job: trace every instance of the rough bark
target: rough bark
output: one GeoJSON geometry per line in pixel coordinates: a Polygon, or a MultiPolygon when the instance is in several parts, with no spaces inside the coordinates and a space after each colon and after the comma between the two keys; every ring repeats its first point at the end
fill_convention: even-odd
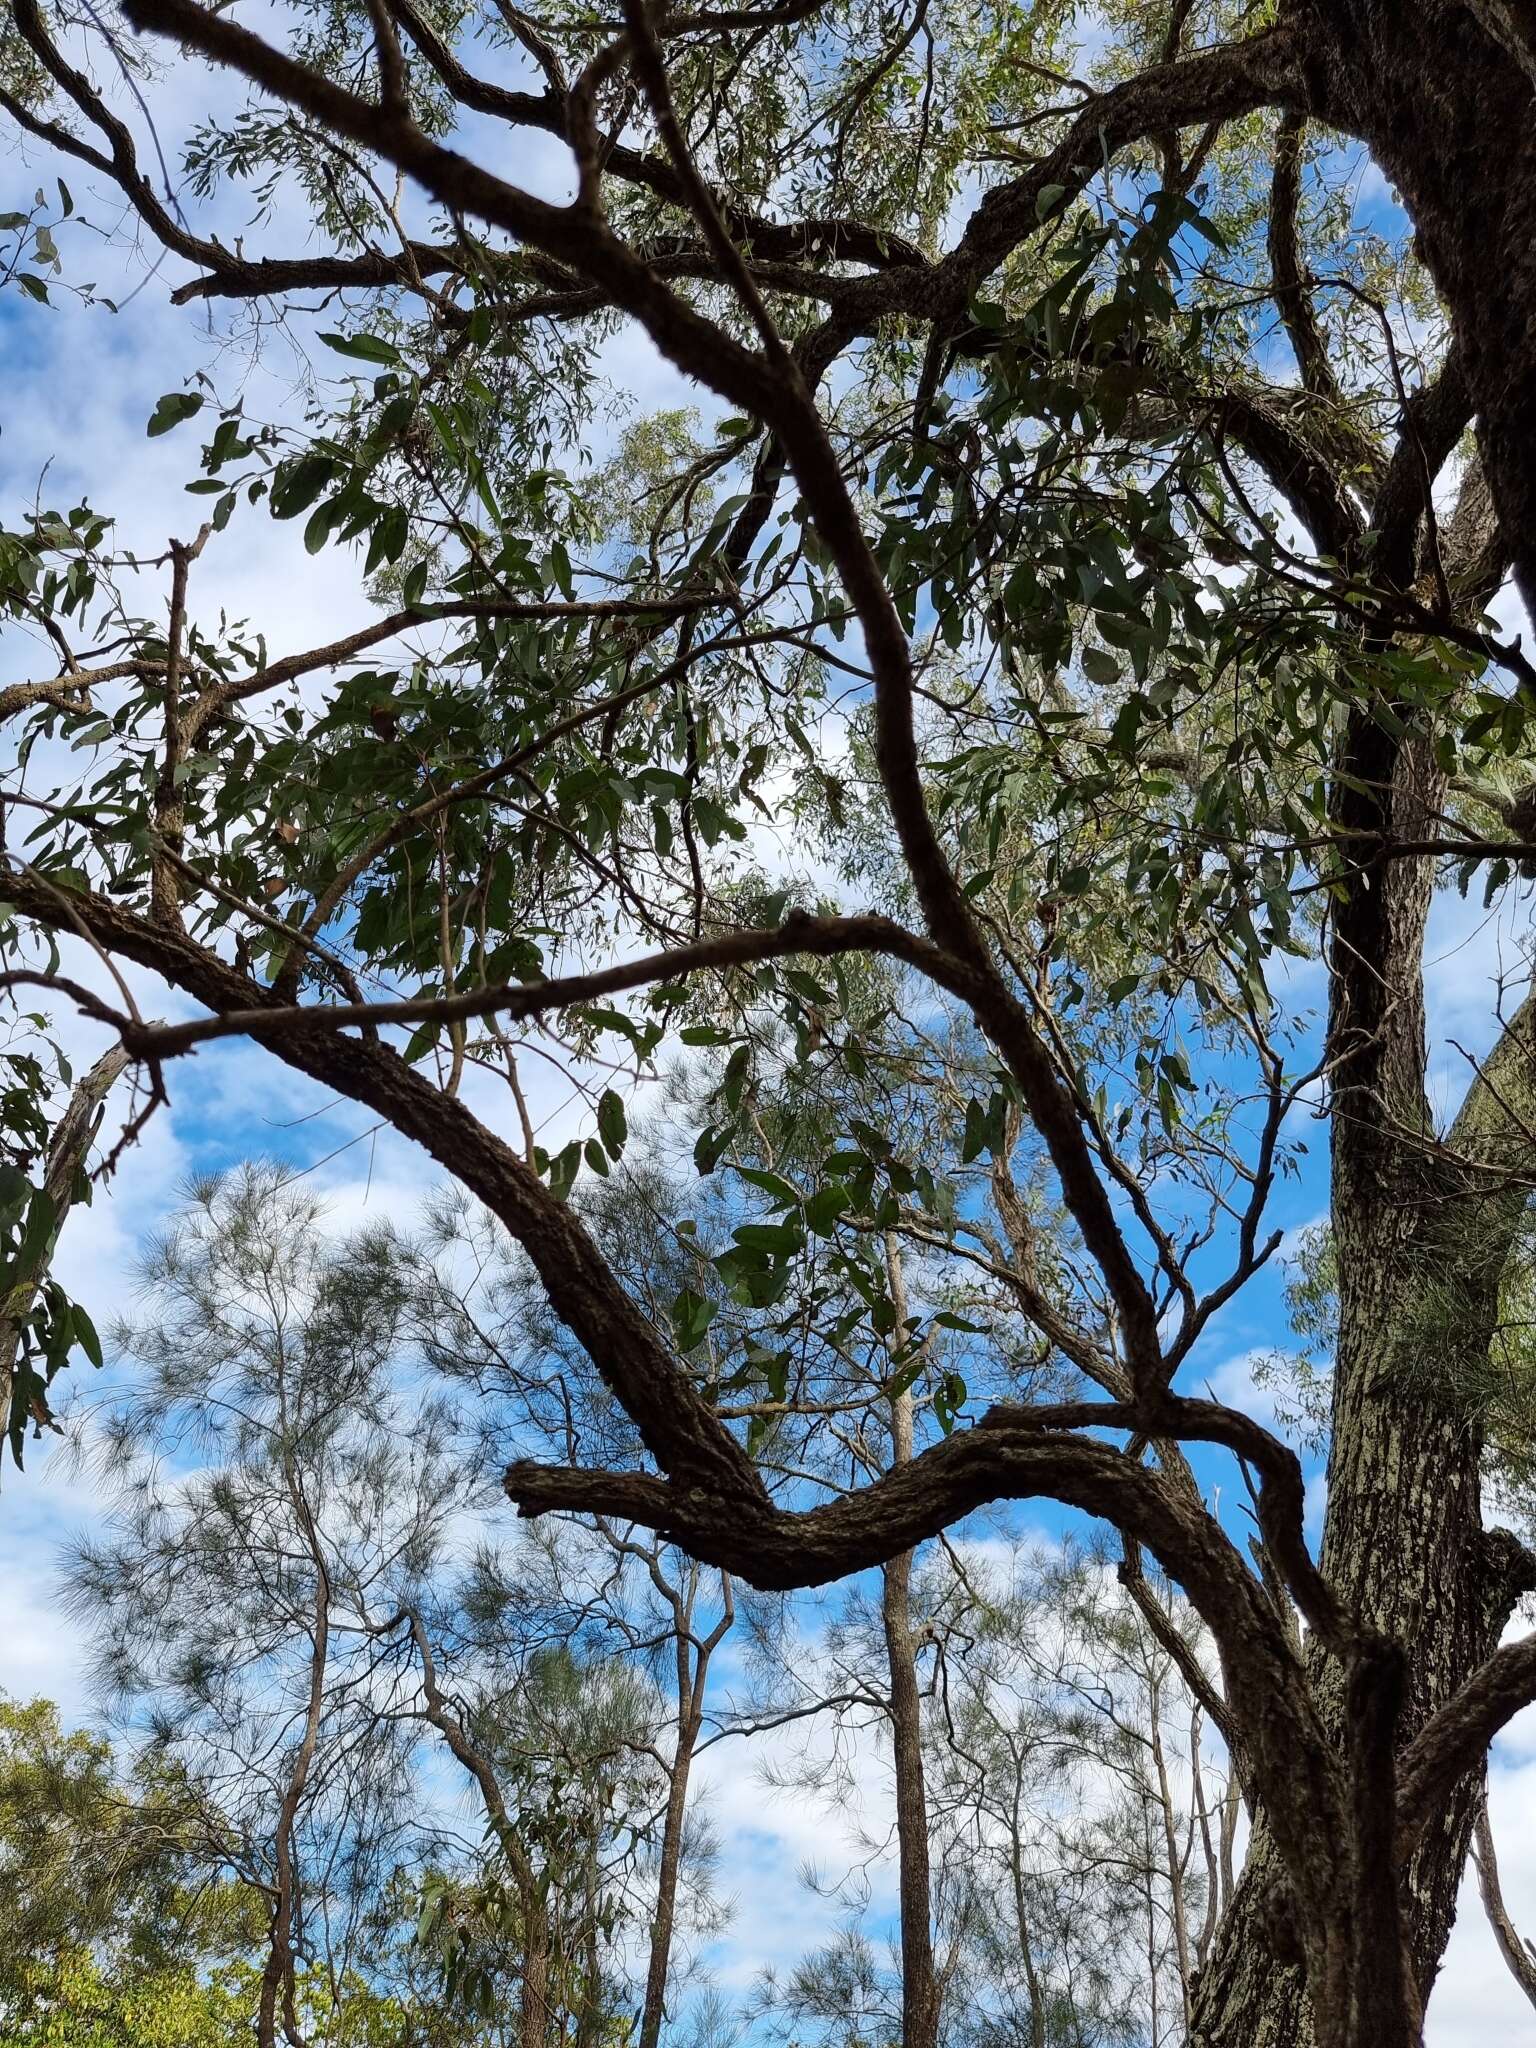
{"type": "MultiPolygon", "coordinates": [[[[1362,1617],[1409,1653],[1398,1741],[1407,1741],[1494,1649],[1530,1566],[1513,1546],[1483,1532],[1479,1499],[1480,1437],[1454,1399],[1459,1369],[1485,1358],[1520,1201],[1480,1186],[1427,1149],[1422,950],[1432,875],[1423,863],[1383,859],[1357,869],[1335,922],[1330,1039],[1335,1060],[1333,1225],[1341,1279],[1323,1571],[1362,1617]]],[[[1536,592],[1536,167],[1530,79],[1469,9],[1439,3],[1407,8],[1377,0],[1345,0],[1313,9],[1312,101],[1326,119],[1365,140],[1405,198],[1423,255],[1451,309],[1457,362],[1501,530],[1528,602],[1536,592]]],[[[1284,1881],[1263,1824],[1199,1992],[1194,2040],[1216,2048],[1295,2048],[1313,2037],[1300,1969],[1284,1955],[1284,1881]]],[[[1480,1773],[1467,1772],[1420,1841],[1403,1881],[1405,1927],[1419,1999],[1427,1999],[1443,1954],[1480,1796],[1480,1773]]],[[[1439,794],[1422,755],[1362,713],[1348,737],[1336,814],[1346,826],[1421,837],[1439,794]]],[[[1418,565],[1418,521],[1411,488],[1407,516],[1383,534],[1375,567],[1405,585],[1418,565]]],[[[1406,420],[1405,450],[1432,473],[1459,424],[1449,389],[1444,420],[1406,420]]],[[[1326,1718],[1339,1727],[1341,1678],[1314,1644],[1307,1665],[1326,1718]]]]}
{"type": "Polygon", "coordinates": [[[1505,0],[1472,7],[1439,0],[1406,7],[1393,0],[1323,0],[1317,8],[1311,93],[1323,118],[1365,141],[1400,192],[1413,222],[1417,247],[1445,300],[1461,348],[1488,480],[1528,606],[1536,599],[1536,155],[1530,7],[1505,0]]]}
{"type": "MultiPolygon", "coordinates": [[[[1483,1530],[1480,1501],[1481,1434],[1456,1394],[1487,1355],[1524,1194],[1435,1148],[1425,1087],[1424,934],[1434,876],[1427,862],[1378,858],[1359,865],[1335,914],[1329,1037],[1334,1074],[1332,1222],[1340,1285],[1328,1491],[1321,1559],[1324,1574],[1365,1625],[1403,1648],[1407,1666],[1396,1743],[1406,1744],[1494,1650],[1530,1567],[1519,1547],[1483,1530]]],[[[1285,1884],[1260,1819],[1247,1868],[1199,1988],[1192,2039],[1203,2048],[1302,2048],[1314,2035],[1300,1968],[1284,1954],[1285,1884]]],[[[1364,711],[1346,735],[1335,812],[1346,829],[1421,839],[1444,791],[1421,742],[1401,743],[1364,711]]],[[[1468,1771],[1425,1831],[1402,1879],[1404,1930],[1420,2009],[1429,1996],[1448,1937],[1476,1810],[1480,1776],[1468,1771]]],[[[1343,1672],[1315,1639],[1306,1654],[1309,1683],[1334,1740],[1342,1746],[1348,1719],[1343,1672]]],[[[1489,1143],[1484,1104],[1476,1089],[1454,1137],[1473,1160],[1489,1143]]]]}
{"type": "MultiPolygon", "coordinates": [[[[1526,1197],[1500,1173],[1508,1135],[1486,1087],[1475,1086],[1447,1149],[1436,1145],[1425,1082],[1424,937],[1434,879],[1431,863],[1380,853],[1352,863],[1335,913],[1330,968],[1329,1052],[1333,1070],[1332,1224],[1340,1290],[1322,1572],[1363,1624],[1403,1649],[1406,1677],[1394,1740],[1401,1749],[1492,1653],[1531,1567],[1519,1546],[1483,1530],[1480,1495],[1482,1434],[1458,1393],[1486,1358],[1496,1325],[1501,1282],[1526,1197]]],[[[1285,1952],[1286,1886],[1260,1817],[1248,1866],[1199,1987],[1192,2038],[1204,2048],[1293,2048],[1314,2038],[1302,1969],[1285,1952]]],[[[1364,833],[1381,846],[1426,838],[1445,791],[1427,744],[1363,707],[1350,720],[1338,761],[1334,814],[1345,833],[1364,833]]],[[[1435,1814],[1404,1872],[1400,1892],[1412,1983],[1422,2013],[1447,1942],[1479,1797],[1480,1771],[1468,1770],[1435,1814]]],[[[1344,1673],[1316,1638],[1305,1654],[1310,1686],[1335,1743],[1342,1748],[1349,1720],[1344,1673]]],[[[1413,498],[1397,517],[1378,516],[1377,573],[1406,582],[1419,556],[1413,498]]],[[[1377,501],[1390,506],[1396,484],[1390,467],[1377,501]]]]}

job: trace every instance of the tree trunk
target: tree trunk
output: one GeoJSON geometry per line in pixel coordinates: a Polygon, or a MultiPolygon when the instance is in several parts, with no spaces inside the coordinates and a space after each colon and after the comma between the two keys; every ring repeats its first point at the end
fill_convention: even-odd
{"type": "Polygon", "coordinates": [[[523,1948],[519,2026],[519,2048],[548,2048],[550,2037],[550,1932],[546,1907],[534,1888],[523,1885],[520,1903],[523,1921],[523,1948]]]}
{"type": "MultiPolygon", "coordinates": [[[[1494,1648],[1531,1565],[1517,1545],[1481,1527],[1479,1429],[1455,1398],[1458,1369],[1484,1362],[1519,1207],[1418,1142],[1428,1131],[1421,956],[1431,877],[1417,862],[1364,859],[1336,913],[1329,1034],[1334,1069],[1333,1220],[1341,1284],[1323,1569],[1366,1621],[1405,1647],[1408,1675],[1397,1739],[1406,1740],[1494,1648]]],[[[1422,255],[1450,309],[1457,359],[1444,379],[1446,448],[1473,413],[1499,527],[1529,604],[1536,591],[1536,104],[1509,6],[1470,8],[1442,0],[1317,0],[1310,15],[1309,86],[1315,113],[1365,142],[1405,199],[1422,255]]],[[[1300,1971],[1286,1955],[1283,1879],[1260,1817],[1249,1862],[1198,1990],[1193,2040],[1204,2048],[1298,2048],[1314,2038],[1300,1971]]],[[[1470,1773],[1424,1836],[1403,1883],[1404,1928],[1416,1991],[1427,2000],[1444,1951],[1479,1800],[1480,1773],[1470,1773]]],[[[1408,837],[1434,808],[1436,792],[1423,760],[1362,712],[1345,744],[1336,814],[1343,825],[1408,837]]],[[[1404,586],[1419,572],[1416,516],[1376,574],[1404,586]]],[[[1330,1725],[1341,1730],[1340,1677],[1313,1647],[1308,1666],[1330,1725]]]]}
{"type": "Polygon", "coordinates": [[[680,1727],[668,1791],[640,2035],[638,2048],[658,2048],[664,2018],[666,1990],[669,1970],[692,1751],[698,1732],[696,1720],[680,1727]]]}
{"type": "Polygon", "coordinates": [[[709,1667],[714,1652],[734,1624],[734,1600],[729,1576],[721,1574],[722,1613],[714,1629],[702,1639],[695,1635],[693,1623],[701,1568],[690,1566],[685,1598],[672,1591],[677,1688],[676,1737],[671,1767],[641,2025],[638,2048],[658,2048],[664,2017],[692,1762],[702,1728],[709,1667]]]}
{"type": "Polygon", "coordinates": [[[882,1609],[889,1678],[890,1719],[893,1742],[898,1850],[903,1996],[903,2048],[938,2048],[938,1998],[931,1933],[931,1881],[924,1767],[921,1744],[921,1709],[910,1609],[912,1552],[903,1552],[883,1568],[882,1609]]]}
{"type": "MultiPolygon", "coordinates": [[[[940,1998],[933,1954],[930,1852],[916,1647],[911,1622],[912,1551],[905,1551],[882,1567],[882,1618],[888,1670],[888,1691],[895,1787],[902,1970],[903,2048],[937,2048],[940,1998]]],[[[891,1466],[909,1463],[913,1454],[913,1408],[910,1390],[897,1394],[890,1402],[891,1466]]],[[[887,1235],[886,1257],[898,1338],[910,1328],[901,1252],[894,1238],[887,1235]]]]}
{"type": "MultiPolygon", "coordinates": [[[[1322,1569],[1365,1624],[1404,1648],[1407,1677],[1395,1734],[1400,1747],[1495,1648],[1531,1561],[1512,1539],[1483,1531],[1480,1502],[1481,1432],[1458,1392],[1487,1360],[1502,1278],[1524,1199],[1429,1145],[1422,955],[1432,878],[1424,862],[1374,858],[1356,870],[1335,914],[1328,1041],[1333,1070],[1332,1213],[1339,1309],[1322,1569]]],[[[1305,2048],[1315,2035],[1297,1959],[1287,1956],[1284,1881],[1260,1816],[1247,1868],[1198,1989],[1191,2038],[1198,2048],[1305,2048]]],[[[1355,714],[1342,749],[1335,813],[1346,830],[1422,838],[1443,790],[1423,743],[1397,741],[1366,711],[1355,714]]],[[[1402,1885],[1403,1932],[1420,2009],[1441,1964],[1473,1825],[1481,1774],[1471,1772],[1423,1836],[1402,1885]]],[[[1313,1640],[1306,1667],[1326,1725],[1343,1746],[1348,1721],[1342,1672],[1313,1640]]],[[[1457,1149],[1488,1157],[1487,1107],[1476,1085],[1452,1135],[1457,1149]]]]}

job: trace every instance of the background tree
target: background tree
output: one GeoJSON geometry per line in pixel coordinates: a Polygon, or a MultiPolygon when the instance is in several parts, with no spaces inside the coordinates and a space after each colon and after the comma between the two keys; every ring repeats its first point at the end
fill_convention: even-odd
{"type": "Polygon", "coordinates": [[[147,2048],[227,2048],[248,2029],[232,1991],[232,1978],[259,1941],[262,1917],[258,1898],[237,1883],[209,1884],[178,1774],[147,1759],[124,1777],[107,1742],[84,1733],[65,1734],[50,1702],[0,1702],[0,1874],[12,1917],[0,1969],[0,2010],[10,2039],[85,2048],[131,2039],[147,2048]]]}
{"type": "Polygon", "coordinates": [[[209,1876],[226,1875],[262,1904],[264,1954],[256,2028],[261,2044],[301,2043],[301,1965],[330,1984],[333,2005],[362,1958],[367,1909],[392,1872],[430,1854],[441,1826],[418,1808],[408,1772],[415,1740],[377,1646],[376,1625],[431,1584],[451,1521],[474,1497],[474,1482],[456,1455],[452,1411],[401,1371],[404,1296],[383,1238],[327,1241],[315,1202],[260,1166],[200,1185],[145,1262],[145,1319],[113,1334],[132,1375],[98,1429],[119,1505],[109,1535],[82,1547],[68,1571],[71,1598],[92,1632],[104,1694],[176,1774],[189,1839],[209,1876]]]}

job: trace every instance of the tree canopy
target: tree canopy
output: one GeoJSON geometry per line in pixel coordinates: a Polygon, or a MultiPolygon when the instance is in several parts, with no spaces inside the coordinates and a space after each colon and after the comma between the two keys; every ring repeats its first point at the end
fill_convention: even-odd
{"type": "MultiPolygon", "coordinates": [[[[532,1351],[452,1342],[521,1515],[574,1517],[772,1593],[876,1574],[900,1798],[903,2039],[939,2039],[914,1619],[920,1548],[990,1503],[1045,1499],[1110,1527],[1129,1596],[1225,1744],[1254,1824],[1245,1872],[1180,1979],[1191,2041],[1417,2044],[1475,1826],[1489,1741],[1536,1693],[1536,1638],[1500,1639],[1536,1568],[1524,1541],[1533,1027],[1523,956],[1437,1116],[1426,1041],[1425,930],[1438,891],[1520,902],[1535,859],[1534,672],[1515,615],[1536,593],[1536,24],[1523,0],[1066,5],[834,0],[726,8],[293,3],[253,23],[195,0],[125,0],[119,15],[9,0],[0,111],[57,185],[5,220],[7,279],[30,317],[111,318],[79,280],[82,180],[151,251],[143,282],[220,334],[287,335],[306,360],[300,406],[263,419],[219,348],[146,422],[185,456],[187,536],[126,550],[108,503],[7,509],[0,583],[16,665],[7,682],[4,1167],[6,1364],[14,1458],[74,1350],[102,1361],[92,1315],[49,1272],[63,1219],[145,1131],[201,1048],[239,1037],[417,1144],[504,1249],[532,1351]],[[1303,1285],[1329,1347],[1326,1520],[1310,1541],[1301,1461],[1258,1411],[1200,1386],[1201,1342],[1280,1250],[1276,1192],[1298,1171],[1311,1108],[1327,1128],[1331,1217],[1303,1285]],[[199,599],[221,553],[270,520],[369,588],[370,621],[310,647],[199,599]],[[648,346],[683,376],[692,405],[604,425],[613,350],[648,346]],[[180,62],[237,97],[165,151],[154,96],[180,62]],[[581,1127],[553,1146],[529,1109],[529,1066],[553,1060],[583,1095],[581,1127]],[[1147,1558],[1209,1635],[1214,1677],[1146,1590],[1147,1558]],[[1405,226],[1352,201],[1361,150],[1396,189],[1405,226]],[[107,1050],[78,1083],[60,1047],[60,1018],[85,1019],[107,1050]],[[1251,1532],[1216,1512],[1218,1486],[1247,1489],[1251,1532]]],[[[408,1428],[356,1387],[372,1438],[334,1483],[384,1524],[420,1481],[408,1428]]],[[[397,1298],[351,1274],[342,1317],[360,1376],[397,1298]]],[[[205,1356],[175,1401],[212,1400],[221,1361],[205,1356]]],[[[471,1727],[443,1737],[489,1801],[471,1727]]]]}

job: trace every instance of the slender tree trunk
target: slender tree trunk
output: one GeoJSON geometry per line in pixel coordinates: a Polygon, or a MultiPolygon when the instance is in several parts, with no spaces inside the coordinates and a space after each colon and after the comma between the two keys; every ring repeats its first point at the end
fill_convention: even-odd
{"type": "Polygon", "coordinates": [[[664,2018],[692,1763],[702,1728],[706,1685],[712,1653],[734,1623],[734,1608],[730,1579],[722,1574],[723,1614],[713,1631],[703,1639],[694,1638],[692,1626],[699,1567],[692,1567],[687,1597],[676,1613],[677,1734],[670,1775],[638,2048],[658,2048],[664,2018]]]}
{"type": "Polygon", "coordinates": [[[1536,1947],[1519,1935],[1504,1901],[1485,1795],[1479,1806],[1475,1828],[1474,1858],[1482,1900],[1491,1929],[1511,1974],[1531,2005],[1536,2008],[1536,1947]]]}
{"type": "Polygon", "coordinates": [[[517,1889],[523,1939],[517,2040],[520,2048],[547,2048],[550,2031],[551,1934],[546,1899],[541,1895],[538,1874],[512,1826],[498,1780],[488,1758],[474,1746],[461,1720],[448,1706],[439,1690],[430,1642],[419,1613],[407,1610],[420,1664],[427,1719],[441,1733],[452,1755],[476,1782],[487,1815],[510,1866],[517,1889]]]}
{"type": "Polygon", "coordinates": [[[584,1951],[580,2009],[576,2019],[574,2048],[598,2048],[605,2030],[605,2015],[603,2011],[599,1913],[599,1879],[595,1843],[586,1857],[582,1938],[584,1951]]]}
{"type": "Polygon", "coordinates": [[[697,1730],[696,1723],[690,1732],[681,1724],[669,1783],[640,2035],[638,2048],[658,2048],[664,2016],[688,1792],[689,1767],[697,1730]]]}
{"type": "Polygon", "coordinates": [[[1047,2048],[1047,2015],[1044,1989],[1033,1955],[1031,1926],[1023,1864],[1022,1835],[1022,1795],[1021,1774],[1016,1767],[1010,1829],[1010,1864],[1019,1947],[1030,1998],[1030,2048],[1047,2048]]]}
{"type": "Polygon", "coordinates": [[[328,1563],[309,1507],[291,1463],[285,1464],[285,1483],[315,1571],[308,1697],[304,1724],[292,1759],[279,1810],[274,1837],[275,1886],[269,1928],[268,1952],[260,1984],[256,2029],[259,2048],[274,2048],[279,2007],[288,2048],[303,2048],[295,2005],[295,1927],[300,1879],[294,1856],[295,1826],[316,1751],[324,1708],[332,1592],[328,1563]]]}
{"type": "Polygon", "coordinates": [[[535,1887],[523,1883],[519,1888],[523,1928],[523,1950],[519,2023],[519,2048],[548,2048],[551,2031],[550,1981],[551,1965],[551,1942],[547,1910],[535,1887]]]}
{"type": "Polygon", "coordinates": [[[1187,2032],[1191,2014],[1192,1967],[1186,1912],[1184,1869],[1177,1840],[1176,1815],[1161,1732],[1161,1686],[1154,1673],[1149,1688],[1149,1714],[1150,1748],[1157,1781],[1157,1801],[1160,1814],[1176,1956],[1179,1973],[1184,2023],[1187,2032]]]}
{"type": "MultiPolygon", "coordinates": [[[[911,1609],[912,1551],[891,1559],[882,1569],[882,1616],[888,1671],[889,1712],[893,1746],[898,1852],[903,2004],[903,2048],[938,2048],[939,1997],[932,1942],[932,1903],[925,1773],[921,1735],[921,1706],[911,1609]]],[[[909,1391],[896,1395],[891,1403],[892,1466],[909,1462],[913,1454],[913,1407],[909,1391]]],[[[888,1237],[887,1256],[898,1333],[907,1331],[907,1306],[899,1250],[888,1237]]]]}
{"type": "Polygon", "coordinates": [[[904,1551],[883,1568],[882,1612],[887,1658],[896,1797],[903,1992],[903,2048],[938,2048],[938,2000],[931,1932],[931,1881],[924,1767],[921,1744],[921,1711],[910,1603],[913,1553],[904,1551]]]}

